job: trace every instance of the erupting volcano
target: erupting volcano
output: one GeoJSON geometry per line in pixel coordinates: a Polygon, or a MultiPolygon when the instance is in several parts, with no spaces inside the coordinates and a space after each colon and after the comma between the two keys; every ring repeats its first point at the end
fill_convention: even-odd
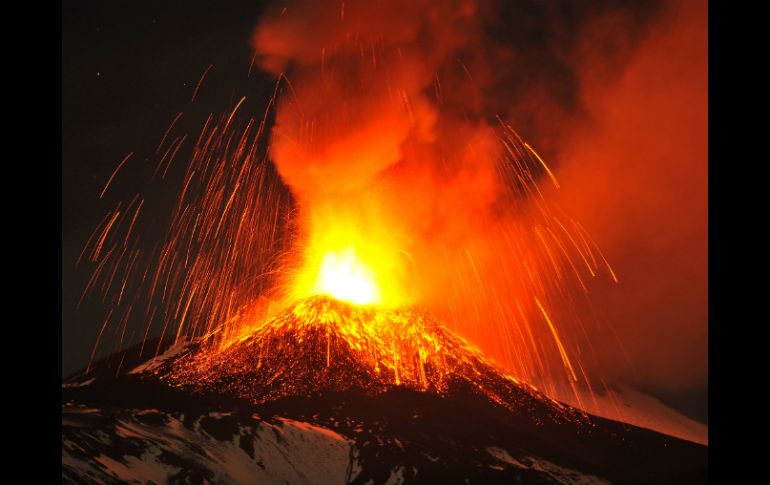
{"type": "MultiPolygon", "coordinates": [[[[705,481],[705,446],[589,414],[610,389],[599,372],[593,336],[614,331],[596,318],[588,293],[594,279],[618,284],[617,275],[586,228],[557,203],[558,174],[516,129],[516,113],[502,109],[498,67],[517,55],[499,39],[507,28],[492,14],[498,6],[482,1],[329,2],[305,0],[267,9],[253,33],[247,80],[267,79],[269,95],[232,95],[220,114],[209,113],[201,123],[181,128],[187,114],[177,113],[155,147],[147,186],[112,207],[91,234],[76,261],[93,269],[77,305],[98,292],[107,309],[86,368],[63,382],[63,479],[73,483],[667,483],[705,481]],[[175,191],[175,200],[151,196],[152,190],[175,191]]],[[[98,195],[104,198],[132,161],[132,151],[114,168],[98,195]]],[[[211,69],[209,64],[195,85],[190,102],[193,107],[211,69]]]]}
{"type": "MultiPolygon", "coordinates": [[[[174,387],[187,389],[195,393],[222,393],[260,403],[297,395],[312,395],[322,391],[342,392],[357,389],[374,396],[396,385],[445,396],[452,385],[468,384],[490,399],[513,409],[521,405],[518,401],[525,397],[530,401],[547,400],[485,360],[481,353],[426,314],[415,309],[384,310],[373,306],[357,306],[325,297],[313,297],[299,302],[245,336],[224,348],[200,349],[175,359],[172,364],[156,369],[154,374],[174,387]],[[520,387],[519,394],[512,403],[510,389],[520,387]]],[[[566,409],[553,401],[554,410],[566,409]]]]}

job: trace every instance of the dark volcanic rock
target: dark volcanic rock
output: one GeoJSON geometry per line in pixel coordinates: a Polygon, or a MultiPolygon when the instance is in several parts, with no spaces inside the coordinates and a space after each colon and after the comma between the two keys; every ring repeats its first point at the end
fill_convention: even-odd
{"type": "MultiPolygon", "coordinates": [[[[116,354],[96,363],[89,373],[78,373],[62,384],[62,475],[65,483],[535,483],[689,484],[707,482],[707,447],[636,427],[584,414],[549,399],[499,372],[475,353],[442,361],[451,371],[433,376],[428,368],[420,379],[394,386],[390,375],[374,372],[344,338],[321,326],[319,331],[282,333],[282,339],[250,337],[228,348],[226,368],[216,378],[197,383],[174,378],[200,356],[210,359],[204,340],[181,344],[150,342],[116,354]],[[267,343],[284,347],[256,365],[259,347],[267,343]],[[160,348],[161,355],[150,360],[139,355],[147,348],[160,348]],[[271,392],[263,392],[278,367],[282,374],[270,381],[271,392]],[[326,355],[338,360],[330,366],[326,355]]],[[[438,333],[430,338],[441,339],[441,348],[466,352],[450,335],[438,333]]]]}

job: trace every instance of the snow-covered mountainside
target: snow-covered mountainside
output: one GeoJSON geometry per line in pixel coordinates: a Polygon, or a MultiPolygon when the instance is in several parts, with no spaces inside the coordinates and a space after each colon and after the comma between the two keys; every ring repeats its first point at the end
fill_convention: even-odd
{"type": "Polygon", "coordinates": [[[371,315],[335,307],[334,303],[319,300],[294,309],[222,350],[213,351],[205,339],[174,344],[150,342],[107,357],[62,383],[62,471],[64,483],[376,483],[623,483],[705,483],[707,479],[707,447],[644,429],[586,414],[548,398],[497,369],[465,343],[429,320],[413,315],[400,315],[396,326],[379,328],[371,315]],[[396,338],[386,333],[398,329],[396,338]]]}
{"type": "Polygon", "coordinates": [[[567,387],[558,395],[562,396],[562,402],[582,409],[591,414],[630,424],[708,446],[708,427],[702,423],[686,416],[654,397],[621,383],[616,383],[605,388],[592,390],[577,388],[580,395],[580,401],[573,395],[574,389],[567,387]]]}
{"type": "MultiPolygon", "coordinates": [[[[64,483],[177,483],[256,484],[287,483],[291,484],[404,483],[416,480],[425,483],[432,483],[432,478],[446,480],[457,465],[427,450],[418,452],[417,459],[398,461],[365,472],[355,439],[348,438],[331,428],[340,426],[335,421],[324,427],[280,417],[264,420],[257,416],[240,416],[233,413],[210,412],[190,417],[180,413],[163,412],[155,409],[109,411],[83,407],[70,407],[63,410],[64,437],[62,446],[64,483]],[[438,467],[446,468],[446,476],[435,475],[438,467]],[[428,469],[421,477],[421,469],[428,469]]],[[[610,482],[595,476],[564,467],[527,453],[510,454],[506,449],[490,446],[477,451],[475,466],[456,475],[457,479],[466,478],[483,483],[506,481],[530,483],[562,483],[605,484],[610,482]]],[[[387,444],[405,449],[397,437],[391,437],[387,444]]],[[[363,433],[362,423],[352,433],[363,433]]]]}
{"type": "Polygon", "coordinates": [[[346,483],[358,472],[352,450],[352,441],[331,430],[288,419],[276,418],[271,422],[262,420],[255,416],[240,421],[230,413],[211,412],[197,415],[191,419],[182,414],[165,412],[154,409],[129,409],[108,411],[83,407],[68,407],[63,410],[63,427],[62,462],[64,480],[77,483],[149,482],[162,483],[174,482],[191,483],[207,480],[213,483],[346,483]]]}

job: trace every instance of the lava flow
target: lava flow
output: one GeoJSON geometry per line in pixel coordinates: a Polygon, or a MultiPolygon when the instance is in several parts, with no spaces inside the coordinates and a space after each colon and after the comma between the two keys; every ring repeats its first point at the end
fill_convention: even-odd
{"type": "Polygon", "coordinates": [[[418,308],[384,309],[372,305],[361,306],[321,296],[302,300],[223,349],[202,342],[189,351],[157,366],[151,373],[172,386],[203,395],[222,395],[244,399],[256,404],[292,397],[312,396],[322,392],[360,392],[373,397],[397,385],[446,397],[461,392],[477,394],[510,410],[539,409],[555,420],[582,421],[582,415],[575,410],[547,398],[487,360],[479,350],[441,325],[426,311],[418,308]]]}

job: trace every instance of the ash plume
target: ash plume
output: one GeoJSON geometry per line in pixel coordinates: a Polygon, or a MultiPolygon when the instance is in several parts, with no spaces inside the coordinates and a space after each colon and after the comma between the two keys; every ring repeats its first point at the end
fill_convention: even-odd
{"type": "MultiPolygon", "coordinates": [[[[679,7],[650,2],[601,1],[588,4],[565,2],[424,1],[346,2],[297,1],[277,4],[259,23],[252,39],[257,65],[284,80],[269,148],[272,160],[300,206],[300,240],[312,246],[317,229],[342,219],[353,225],[352,231],[384,242],[391,276],[402,290],[402,303],[424,303],[496,359],[548,389],[543,376],[563,376],[565,370],[553,340],[565,340],[566,353],[581,361],[579,373],[630,376],[634,369],[648,365],[638,354],[633,329],[645,328],[653,311],[611,322],[615,331],[584,320],[604,302],[584,303],[579,285],[596,293],[601,300],[624,297],[636,302],[653,276],[626,291],[622,284],[607,289],[593,280],[611,281],[612,268],[563,284],[570,276],[554,274],[540,258],[545,258],[533,226],[565,240],[551,218],[550,198],[557,199],[569,214],[575,205],[576,222],[558,212],[564,233],[581,234],[587,247],[590,232],[603,250],[640,228],[629,228],[623,213],[606,208],[606,217],[597,219],[582,209],[602,204],[603,189],[628,180],[621,170],[629,153],[601,137],[613,127],[602,125],[599,99],[622,86],[627,72],[679,24],[670,12],[679,7]],[[547,170],[529,168],[533,183],[517,189],[503,139],[507,128],[515,129],[550,165],[561,189],[554,189],[547,170]],[[549,316],[558,323],[548,329],[549,316]]],[[[628,256],[613,248],[623,270],[628,256]]],[[[541,244],[558,253],[558,245],[549,240],[541,244]]],[[[664,163],[651,157],[645,161],[656,168],[664,163]]],[[[701,296],[693,296],[692,305],[703,305],[701,296]]],[[[579,248],[569,259],[586,256],[579,248]]],[[[695,316],[692,325],[705,325],[695,316]]]]}

